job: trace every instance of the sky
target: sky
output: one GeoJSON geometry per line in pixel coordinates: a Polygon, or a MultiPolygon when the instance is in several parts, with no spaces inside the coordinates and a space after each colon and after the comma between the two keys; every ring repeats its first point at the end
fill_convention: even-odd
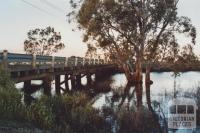
{"type": "MultiPolygon", "coordinates": [[[[62,40],[66,45],[65,49],[57,53],[56,55],[63,56],[73,56],[71,55],[80,56],[84,56],[87,49],[86,45],[82,41],[83,36],[80,30],[75,32],[71,30],[75,27],[75,26],[67,22],[66,18],[66,14],[70,11],[70,7],[69,0],[0,0],[0,50],[7,50],[10,52],[20,53],[24,53],[23,48],[23,43],[27,36],[27,32],[31,29],[40,28],[44,28],[48,26],[54,27],[56,31],[61,33],[62,37],[62,40]],[[25,1],[37,6],[37,8],[31,6],[24,2],[25,1]],[[45,1],[54,5],[53,7],[45,3],[45,1]]],[[[179,0],[178,11],[179,11],[179,15],[184,16],[188,16],[197,29],[197,43],[195,47],[195,53],[200,54],[200,35],[198,34],[200,30],[200,0],[179,0]]],[[[182,42],[186,41],[182,37],[182,42]]]]}

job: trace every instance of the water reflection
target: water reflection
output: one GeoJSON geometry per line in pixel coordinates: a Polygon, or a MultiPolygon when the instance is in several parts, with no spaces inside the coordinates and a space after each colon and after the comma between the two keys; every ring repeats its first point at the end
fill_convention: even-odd
{"type": "MultiPolygon", "coordinates": [[[[130,110],[129,106],[130,108],[130,103],[132,100],[133,98],[134,100],[135,88],[136,87],[132,87],[131,84],[128,83],[125,88],[124,91],[124,92],[121,97],[121,99],[119,103],[118,108],[121,109],[123,104],[125,107],[126,105],[127,110],[130,110]]],[[[117,100],[114,101],[117,102],[117,100]]]]}
{"type": "MultiPolygon", "coordinates": [[[[142,84],[133,84],[127,83],[125,87],[113,88],[111,86],[111,90],[107,93],[103,93],[99,94],[100,97],[96,96],[98,97],[93,105],[94,107],[99,108],[106,106],[113,108],[116,110],[120,110],[122,108],[126,108],[126,110],[130,110],[132,108],[130,107],[137,108],[137,109],[147,105],[148,108],[151,112],[153,109],[151,103],[152,103],[151,98],[151,93],[150,88],[151,84],[146,84],[145,87],[145,91],[143,88],[144,85],[142,84]],[[144,99],[144,95],[146,95],[146,99],[144,99]]],[[[114,82],[113,80],[112,84],[114,82]]]]}
{"type": "MultiPolygon", "coordinates": [[[[98,97],[95,101],[93,105],[96,108],[100,109],[105,107],[112,108],[116,112],[121,110],[134,111],[139,112],[135,114],[136,121],[142,118],[140,112],[142,108],[148,109],[154,117],[154,119],[157,123],[159,125],[157,129],[160,129],[160,131],[167,132],[167,118],[166,118],[168,111],[168,107],[167,105],[168,101],[174,98],[174,96],[179,97],[185,97],[194,99],[198,104],[197,104],[200,108],[200,87],[199,89],[200,73],[198,72],[193,72],[181,73],[180,77],[173,78],[171,71],[166,73],[151,73],[151,78],[154,82],[152,85],[148,84],[140,84],[134,85],[128,84],[123,74],[118,74],[111,77],[112,81],[111,86],[112,90],[107,93],[102,93],[97,96],[98,97]]],[[[199,125],[200,117],[199,115],[197,115],[197,124],[199,125]]],[[[184,132],[183,130],[176,130],[175,133],[184,132]]],[[[199,114],[200,114],[200,110],[197,110],[197,114],[199,114]]],[[[198,129],[195,131],[199,133],[198,129]]],[[[140,123],[143,124],[145,123],[140,123]]]]}
{"type": "Polygon", "coordinates": [[[155,106],[157,105],[153,103],[154,107],[152,107],[152,103],[150,95],[150,84],[146,84],[145,89],[146,87],[146,101],[143,101],[143,85],[141,84],[134,84],[127,83],[125,87],[126,88],[114,89],[115,90],[111,93],[113,94],[106,95],[105,93],[105,100],[106,104],[103,106],[103,110],[105,108],[109,108],[109,109],[114,111],[114,116],[112,117],[116,117],[115,115],[117,115],[117,120],[121,120],[121,115],[123,116],[122,121],[123,124],[121,125],[120,126],[119,132],[131,132],[136,131],[139,133],[152,132],[156,133],[157,132],[163,132],[166,128],[166,122],[164,123],[162,127],[161,127],[159,119],[159,118],[163,116],[157,114],[156,110],[161,110],[157,108],[161,107],[159,106],[155,106]],[[126,124],[132,124],[131,127],[125,126],[125,122],[130,122],[126,124]],[[147,121],[151,121],[148,125],[148,126],[144,125],[147,121]],[[123,91],[120,90],[123,89],[123,91]],[[104,106],[108,105],[107,106],[107,107],[104,106]]]}
{"type": "Polygon", "coordinates": [[[151,84],[145,84],[146,92],[146,100],[147,102],[148,108],[152,113],[153,111],[153,109],[151,105],[151,99],[150,88],[151,84]]]}
{"type": "MultiPolygon", "coordinates": [[[[151,120],[154,121],[154,127],[156,126],[159,131],[163,131],[167,132],[167,124],[165,116],[167,115],[168,111],[167,104],[169,100],[173,99],[175,93],[177,97],[184,97],[193,98],[197,103],[198,107],[200,107],[200,87],[198,87],[200,79],[200,72],[191,72],[183,73],[175,79],[169,71],[164,73],[151,73],[151,78],[154,82],[152,85],[148,84],[139,84],[133,85],[127,82],[126,77],[122,74],[117,74],[106,78],[101,80],[95,81],[93,76],[91,84],[87,84],[86,78],[83,78],[82,82],[82,86],[77,90],[84,91],[90,95],[93,103],[93,107],[102,110],[109,107],[112,111],[107,112],[111,112],[106,115],[110,115],[114,112],[118,113],[121,111],[125,111],[134,112],[134,113],[123,115],[122,114],[123,118],[119,117],[125,121],[130,120],[129,122],[127,122],[128,125],[133,124],[133,127],[127,127],[124,125],[120,125],[125,129],[119,129],[124,132],[127,128],[130,132],[135,129],[131,129],[145,125],[146,120],[151,116],[151,120]],[[143,113],[147,111],[149,113],[143,113]],[[134,121],[132,124],[131,121],[134,121]]],[[[42,95],[43,91],[41,90],[36,92],[31,95],[34,98],[42,95]]],[[[197,112],[197,124],[200,125],[200,108],[197,112]]],[[[52,86],[52,94],[55,94],[54,83],[53,81],[52,86]]],[[[152,129],[150,130],[154,133],[158,132],[152,129]]],[[[17,84],[18,88],[20,88],[20,84],[17,84]]],[[[25,95],[24,99],[29,97],[25,95]]],[[[38,80],[36,83],[39,84],[38,80]]],[[[115,118],[117,116],[112,116],[115,118]]],[[[139,130],[142,132],[142,129],[139,130]]],[[[178,132],[179,130],[175,131],[178,132]]]]}

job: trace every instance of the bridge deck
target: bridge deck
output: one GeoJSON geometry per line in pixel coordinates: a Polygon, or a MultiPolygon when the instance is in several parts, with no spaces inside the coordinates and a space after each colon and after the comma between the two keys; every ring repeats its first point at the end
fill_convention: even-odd
{"type": "Polygon", "coordinates": [[[10,72],[12,79],[14,79],[15,82],[20,82],[28,80],[41,79],[47,76],[64,75],[77,75],[81,74],[94,73],[103,69],[111,69],[115,67],[112,65],[94,65],[96,66],[80,67],[64,67],[50,68],[32,69],[26,69],[16,70],[18,71],[13,70],[10,72]]]}
{"type": "Polygon", "coordinates": [[[93,73],[96,71],[100,71],[101,69],[112,68],[114,67],[109,62],[102,59],[93,59],[77,57],[73,56],[69,57],[46,56],[32,55],[23,54],[9,53],[6,51],[4,51],[0,53],[0,65],[2,65],[8,71],[15,82],[19,82],[29,80],[37,79],[45,77],[49,75],[49,76],[54,75],[60,75],[71,74],[76,75],[80,74],[93,73]]]}

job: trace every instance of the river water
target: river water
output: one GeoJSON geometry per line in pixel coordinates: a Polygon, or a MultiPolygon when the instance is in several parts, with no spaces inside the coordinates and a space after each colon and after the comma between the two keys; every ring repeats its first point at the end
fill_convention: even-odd
{"type": "MultiPolygon", "coordinates": [[[[152,74],[151,72],[151,79],[153,82],[153,83],[150,87],[150,91],[151,99],[152,101],[156,101],[160,102],[163,100],[168,100],[165,98],[173,97],[174,92],[175,93],[180,96],[186,93],[189,93],[196,92],[198,87],[200,86],[200,72],[190,72],[180,73],[180,76],[179,76],[175,78],[174,79],[173,72],[167,72],[157,73],[153,72],[152,74]]],[[[123,93],[123,91],[127,84],[127,82],[126,78],[124,74],[117,74],[110,77],[112,81],[111,85],[110,85],[112,89],[110,92],[106,93],[98,94],[101,95],[97,97],[99,97],[94,104],[94,107],[99,108],[100,108],[105,105],[106,105],[106,97],[112,97],[113,93],[114,92],[118,91],[119,93],[123,93]]],[[[143,96],[146,92],[145,91],[145,86],[143,83],[143,96]]],[[[143,100],[143,102],[145,102],[146,98],[144,95],[143,100]]],[[[145,75],[142,76],[145,77],[145,75]]],[[[133,86],[132,89],[134,89],[133,86]]]]}
{"type": "MultiPolygon", "coordinates": [[[[151,81],[152,79],[153,83],[150,87],[149,85],[150,92],[149,93],[151,105],[159,104],[159,109],[154,109],[157,110],[161,110],[162,115],[164,116],[167,122],[168,113],[169,109],[168,102],[176,98],[183,98],[182,103],[185,104],[184,98],[188,98],[194,100],[196,103],[200,103],[199,101],[199,97],[197,93],[199,89],[200,85],[200,72],[190,72],[180,73],[180,75],[175,78],[174,73],[172,72],[166,72],[158,73],[154,72],[152,73],[151,74],[151,81]]],[[[122,108],[126,108],[130,110],[132,108],[137,105],[136,104],[138,99],[137,95],[134,90],[136,90],[136,86],[129,86],[128,87],[126,78],[124,74],[116,74],[114,75],[109,78],[113,81],[110,85],[112,89],[108,92],[99,94],[98,95],[93,105],[96,108],[100,109],[106,106],[106,107],[110,107],[114,109],[114,110],[118,110],[122,108]],[[128,91],[125,90],[128,88],[128,91]]],[[[143,84],[141,88],[142,88],[142,104],[148,108],[148,100],[146,94],[148,93],[145,84],[143,84]]],[[[188,133],[193,132],[193,130],[179,129],[175,130],[168,130],[169,133],[188,133]]],[[[199,127],[195,129],[196,133],[200,133],[200,131],[199,127]]],[[[198,112],[196,115],[199,116],[198,112]]],[[[142,76],[145,77],[145,75],[142,76]]]]}
{"type": "MultiPolygon", "coordinates": [[[[151,79],[153,83],[149,88],[150,92],[149,93],[150,101],[154,106],[157,102],[163,113],[167,118],[168,109],[167,105],[169,101],[174,99],[174,97],[183,97],[193,99],[197,103],[199,102],[196,95],[200,86],[200,72],[196,72],[190,71],[192,72],[187,72],[181,73],[176,79],[173,75],[173,72],[164,72],[160,73],[152,72],[151,75],[151,79]]],[[[94,94],[93,100],[93,107],[101,110],[104,107],[109,107],[115,109],[113,110],[117,110],[120,108],[126,108],[130,109],[131,107],[136,106],[137,100],[138,100],[138,96],[135,92],[136,86],[127,85],[127,81],[124,74],[116,74],[99,81],[95,81],[94,75],[92,78],[94,82],[92,86],[88,87],[92,94],[94,94]]],[[[146,94],[147,88],[144,83],[141,87],[142,91],[142,95],[140,98],[143,105],[147,107],[148,100],[146,94]]],[[[42,91],[38,91],[31,96],[38,97],[42,95],[42,91]]],[[[84,77],[81,82],[85,86],[87,85],[87,81],[84,77]]],[[[19,89],[23,87],[23,83],[20,83],[15,85],[19,89]]],[[[181,133],[186,132],[190,132],[182,130],[176,130],[176,133],[181,132],[181,133]]],[[[37,84],[41,84],[41,81],[32,81],[32,83],[37,84]]],[[[56,93],[54,87],[52,87],[52,94],[56,93]]],[[[199,129],[197,129],[196,133],[200,133],[199,129]]],[[[51,85],[54,86],[54,81],[51,85]]],[[[65,79],[62,76],[61,79],[65,79]]]]}

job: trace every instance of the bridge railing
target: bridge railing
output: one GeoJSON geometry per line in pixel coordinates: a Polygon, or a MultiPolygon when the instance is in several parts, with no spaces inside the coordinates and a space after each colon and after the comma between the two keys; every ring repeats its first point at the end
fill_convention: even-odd
{"type": "Polygon", "coordinates": [[[73,56],[69,57],[48,56],[35,55],[25,54],[9,53],[9,52],[5,50],[2,52],[0,52],[0,64],[3,64],[4,67],[7,68],[10,66],[28,66],[32,68],[37,68],[42,66],[51,67],[66,67],[83,66],[96,65],[105,64],[109,64],[109,62],[102,59],[93,59],[78,57],[73,56]]]}

